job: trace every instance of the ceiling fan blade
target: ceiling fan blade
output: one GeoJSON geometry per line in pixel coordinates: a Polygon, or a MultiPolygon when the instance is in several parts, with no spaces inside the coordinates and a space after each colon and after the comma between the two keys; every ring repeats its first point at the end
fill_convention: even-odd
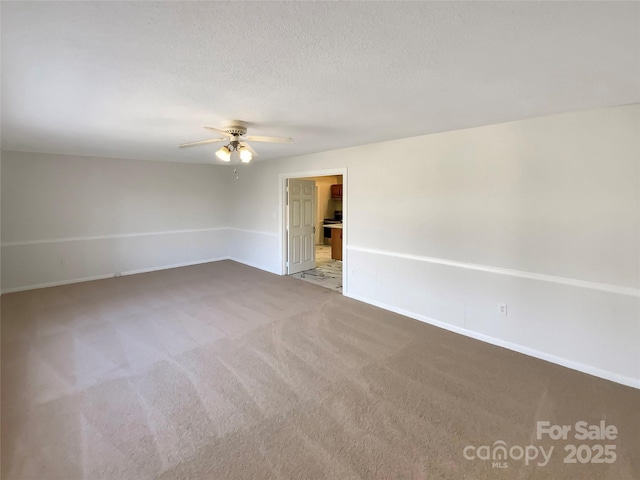
{"type": "Polygon", "coordinates": [[[245,138],[249,141],[261,142],[274,143],[293,143],[293,140],[290,138],[275,137],[257,136],[249,136],[245,138]]]}
{"type": "Polygon", "coordinates": [[[223,135],[227,137],[233,137],[233,135],[225,131],[219,129],[215,127],[205,125],[205,126],[202,127],[206,129],[212,130],[223,135]]]}
{"type": "Polygon", "coordinates": [[[258,155],[256,151],[246,142],[239,142],[240,145],[246,147],[252,154],[254,158],[258,155]]]}
{"type": "Polygon", "coordinates": [[[224,141],[228,140],[225,138],[213,138],[215,139],[210,139],[182,144],[179,145],[179,148],[187,147],[206,144],[211,143],[223,141],[224,141]]]}

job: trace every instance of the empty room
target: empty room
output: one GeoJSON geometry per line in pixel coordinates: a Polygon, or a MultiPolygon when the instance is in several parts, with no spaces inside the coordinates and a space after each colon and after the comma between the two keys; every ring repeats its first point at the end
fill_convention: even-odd
{"type": "Polygon", "coordinates": [[[0,277],[1,349],[1,479],[6,480],[411,480],[570,479],[635,480],[640,478],[640,2],[373,2],[267,2],[1,1],[0,277]]]}

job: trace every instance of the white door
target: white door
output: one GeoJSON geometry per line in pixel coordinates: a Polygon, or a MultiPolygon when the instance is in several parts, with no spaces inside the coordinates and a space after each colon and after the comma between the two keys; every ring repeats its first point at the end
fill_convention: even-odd
{"type": "Polygon", "coordinates": [[[288,267],[288,275],[302,271],[315,268],[315,218],[316,214],[315,203],[315,181],[310,180],[288,179],[287,187],[288,197],[287,209],[288,267]]]}

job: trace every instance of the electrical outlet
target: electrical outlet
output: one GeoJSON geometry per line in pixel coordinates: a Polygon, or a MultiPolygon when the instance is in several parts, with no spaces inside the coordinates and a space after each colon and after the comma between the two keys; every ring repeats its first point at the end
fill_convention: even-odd
{"type": "Polygon", "coordinates": [[[507,316],[507,304],[498,304],[498,308],[499,314],[506,316],[507,316]]]}
{"type": "Polygon", "coordinates": [[[351,276],[355,276],[356,272],[355,269],[351,269],[351,276]]]}

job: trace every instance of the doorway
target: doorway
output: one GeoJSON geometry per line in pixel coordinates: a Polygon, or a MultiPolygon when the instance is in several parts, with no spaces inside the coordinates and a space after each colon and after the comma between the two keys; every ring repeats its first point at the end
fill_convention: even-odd
{"type": "Polygon", "coordinates": [[[338,169],[330,171],[315,171],[280,175],[281,191],[281,235],[283,266],[282,273],[307,282],[342,293],[346,290],[346,218],[346,169],[338,169]]]}

